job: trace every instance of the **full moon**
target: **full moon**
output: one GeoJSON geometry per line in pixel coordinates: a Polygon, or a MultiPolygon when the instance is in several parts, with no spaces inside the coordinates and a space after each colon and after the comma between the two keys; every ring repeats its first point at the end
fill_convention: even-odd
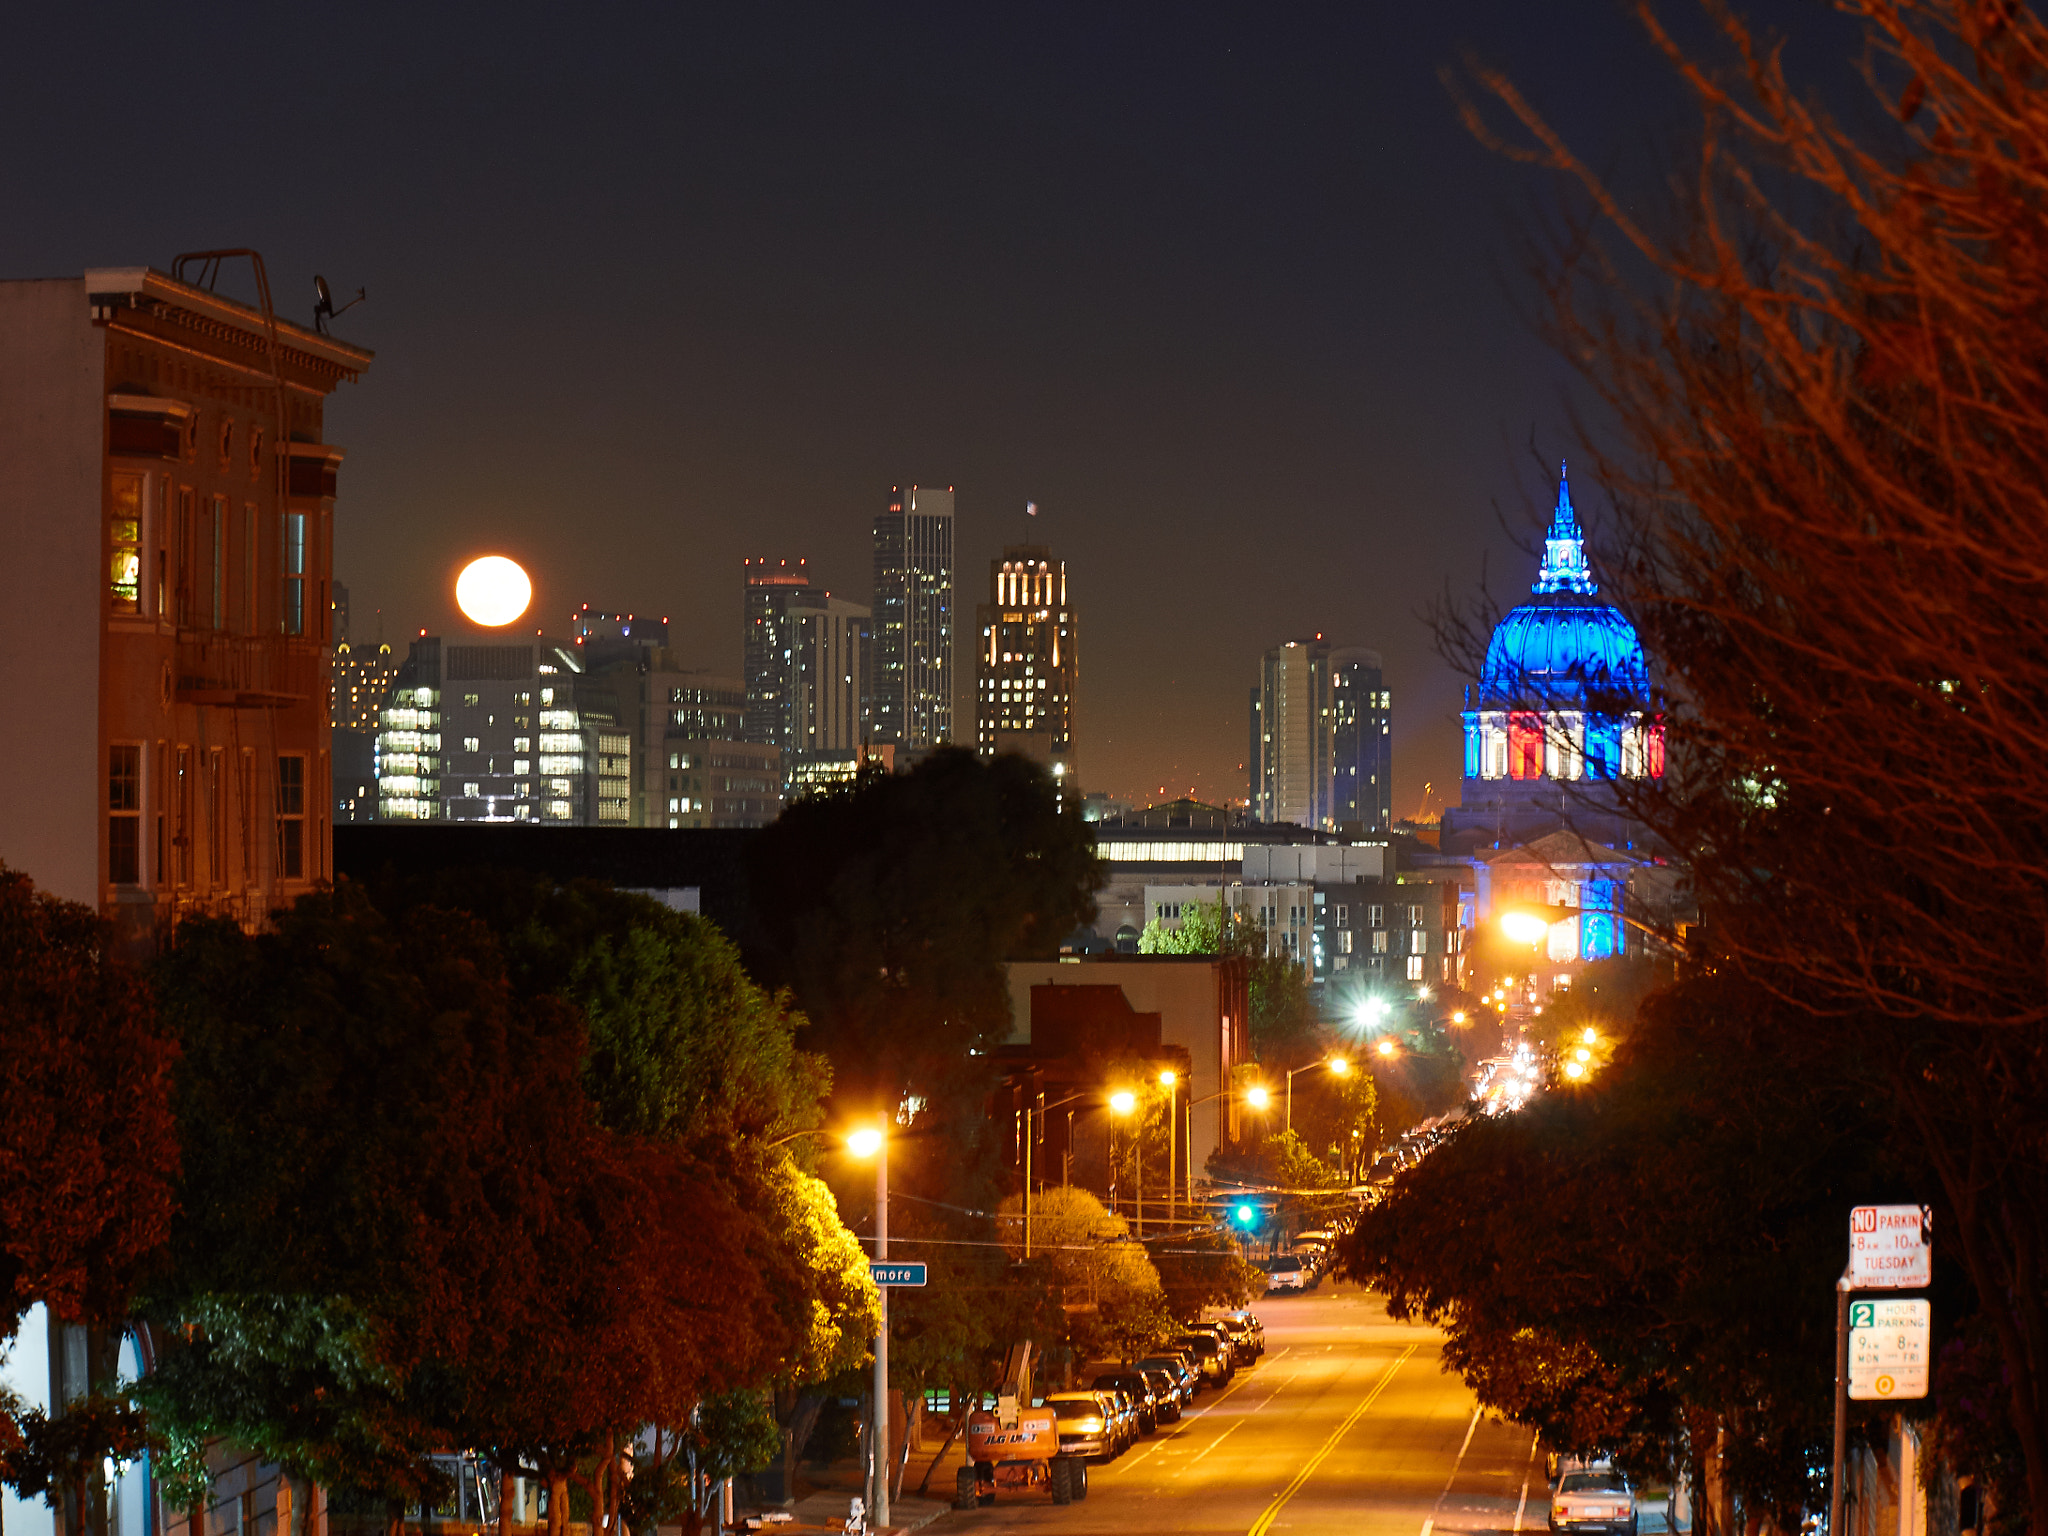
{"type": "Polygon", "coordinates": [[[475,559],[463,568],[456,581],[456,600],[461,610],[472,622],[485,627],[501,627],[517,620],[526,610],[532,598],[532,583],[522,567],[507,557],[493,555],[475,559]]]}

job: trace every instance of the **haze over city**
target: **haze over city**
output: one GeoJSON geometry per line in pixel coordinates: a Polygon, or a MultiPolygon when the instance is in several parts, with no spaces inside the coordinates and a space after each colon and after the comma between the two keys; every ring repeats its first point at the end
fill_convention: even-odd
{"type": "MultiPolygon", "coordinates": [[[[1067,560],[1081,626],[1077,742],[1086,787],[1126,798],[1245,798],[1246,697],[1266,647],[1315,633],[1382,652],[1393,697],[1396,813],[1456,798],[1458,686],[1418,616],[1435,594],[1524,591],[1555,462],[1569,453],[1562,370],[1527,325],[1517,219],[1544,184],[1467,134],[1440,73],[1472,57],[1505,65],[1596,163],[1637,171],[1643,143],[1686,122],[1640,34],[1617,7],[1473,3],[1411,8],[1032,7],[1003,13],[936,6],[637,9],[572,20],[558,12],[352,8],[344,20],[220,5],[189,16],[126,12],[110,50],[90,9],[38,18],[48,49],[0,59],[2,269],[40,275],[241,243],[264,250],[282,315],[307,320],[318,270],[343,299],[369,293],[334,329],[378,354],[373,384],[335,397],[330,430],[348,448],[348,510],[336,525],[336,577],[351,589],[358,639],[448,628],[455,569],[476,552],[513,554],[536,576],[533,622],[557,633],[573,606],[670,615],[676,649],[698,667],[737,674],[742,558],[800,556],[836,591],[867,601],[870,522],[899,480],[958,488],[958,599],[971,618],[991,554],[1029,531],[1067,560]],[[161,82],[227,64],[237,85],[165,105],[161,82]],[[112,200],[80,197],[110,167],[143,164],[112,200]]],[[[1582,483],[1580,507],[1597,526],[1604,498],[1582,483]]]]}

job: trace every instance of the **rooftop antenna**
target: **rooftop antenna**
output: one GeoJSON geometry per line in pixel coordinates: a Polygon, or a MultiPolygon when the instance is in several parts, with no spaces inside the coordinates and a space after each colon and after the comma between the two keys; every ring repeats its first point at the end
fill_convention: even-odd
{"type": "Polygon", "coordinates": [[[329,334],[327,322],[359,303],[366,301],[366,289],[359,288],[356,297],[337,309],[334,305],[330,288],[324,276],[315,273],[316,303],[314,313],[315,330],[321,334],[329,334]]]}

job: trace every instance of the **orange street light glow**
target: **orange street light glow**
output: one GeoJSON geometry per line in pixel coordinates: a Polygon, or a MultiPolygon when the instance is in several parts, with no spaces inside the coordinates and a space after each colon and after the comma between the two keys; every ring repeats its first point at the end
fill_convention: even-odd
{"type": "Polygon", "coordinates": [[[1341,1057],[1331,1058],[1328,1064],[1328,1068],[1333,1074],[1341,1076],[1349,1072],[1350,1064],[1347,1059],[1341,1057]]]}
{"type": "Polygon", "coordinates": [[[1264,1086],[1254,1086],[1247,1090],[1246,1098],[1249,1104],[1256,1109],[1263,1109],[1267,1107],[1270,1101],[1270,1095],[1264,1086]]]}
{"type": "Polygon", "coordinates": [[[1391,1039],[1382,1039],[1379,1043],[1377,1048],[1380,1055],[1384,1057],[1392,1057],[1396,1051],[1395,1042],[1391,1039]]]}
{"type": "Polygon", "coordinates": [[[846,1137],[847,1150],[855,1156],[864,1158],[876,1155],[883,1145],[883,1133],[879,1128],[865,1127],[854,1131],[846,1137]]]}
{"type": "Polygon", "coordinates": [[[1111,1097],[1109,1102],[1113,1110],[1119,1114],[1130,1114],[1136,1106],[1136,1097],[1132,1092],[1125,1090],[1114,1093],[1111,1097]]]}
{"type": "Polygon", "coordinates": [[[1518,944],[1534,945],[1542,941],[1548,932],[1549,924],[1536,914],[1523,911],[1509,911],[1500,918],[1500,928],[1508,939],[1518,944]]]}
{"type": "Polygon", "coordinates": [[[1159,1075],[1158,1081],[1162,1087],[1171,1088],[1177,1083],[1177,1074],[1171,1070],[1163,1070],[1159,1075]]]}
{"type": "Polygon", "coordinates": [[[456,602],[465,616],[480,626],[496,628],[515,622],[527,609],[532,599],[532,583],[523,568],[507,557],[492,555],[473,560],[462,569],[456,581],[456,602]]]}

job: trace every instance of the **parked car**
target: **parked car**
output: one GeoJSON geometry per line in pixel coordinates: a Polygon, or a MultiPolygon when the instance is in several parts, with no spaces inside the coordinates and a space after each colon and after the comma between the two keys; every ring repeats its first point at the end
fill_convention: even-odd
{"type": "Polygon", "coordinates": [[[1158,1403],[1148,1378],[1140,1370],[1098,1374],[1090,1385],[1097,1390],[1113,1390],[1123,1392],[1132,1402],[1138,1433],[1145,1435],[1155,1434],[1158,1426],[1158,1403]]]}
{"type": "Polygon", "coordinates": [[[1248,1310],[1240,1309],[1223,1313],[1222,1318],[1234,1326],[1243,1328],[1249,1335],[1256,1355],[1262,1355],[1265,1351],[1264,1329],[1260,1319],[1248,1310]]]}
{"type": "Polygon", "coordinates": [[[1308,1288],[1309,1276],[1299,1257],[1290,1254],[1268,1259],[1264,1264],[1267,1273],[1266,1294],[1304,1291],[1308,1288]]]}
{"type": "Polygon", "coordinates": [[[1117,1453],[1113,1413],[1102,1393],[1074,1391],[1049,1394],[1045,1402],[1055,1412],[1060,1453],[1107,1460],[1117,1453]]]}
{"type": "Polygon", "coordinates": [[[1229,1352],[1233,1368],[1252,1364],[1255,1356],[1248,1342],[1241,1343],[1227,1323],[1220,1321],[1203,1321],[1188,1325],[1192,1331],[1211,1333],[1229,1352]]]}
{"type": "Polygon", "coordinates": [[[1162,1368],[1141,1368],[1142,1373],[1154,1391],[1157,1423],[1174,1423],[1182,1417],[1184,1402],[1181,1385],[1177,1375],[1162,1368]]]}
{"type": "Polygon", "coordinates": [[[1116,1388],[1098,1388],[1098,1392],[1108,1400],[1113,1408],[1118,1437],[1117,1455],[1135,1444],[1140,1435],[1136,1408],[1128,1393],[1116,1388]]]}
{"type": "Polygon", "coordinates": [[[1210,1331],[1184,1333],[1173,1341],[1176,1348],[1186,1350],[1192,1355],[1205,1382],[1213,1386],[1225,1385],[1234,1374],[1233,1352],[1230,1346],[1210,1331]]]}
{"type": "Polygon", "coordinates": [[[1176,1382],[1182,1407],[1192,1405],[1201,1385],[1201,1373],[1189,1355],[1178,1352],[1147,1357],[1139,1362],[1139,1368],[1146,1371],[1161,1370],[1176,1382]]]}
{"type": "Polygon", "coordinates": [[[1230,1336],[1241,1357],[1247,1364],[1254,1363],[1263,1352],[1263,1331],[1254,1326],[1254,1320],[1249,1320],[1249,1314],[1227,1313],[1219,1320],[1230,1336]]]}
{"type": "Polygon", "coordinates": [[[1554,1533],[1602,1533],[1606,1536],[1637,1536],[1638,1519],[1633,1492],[1625,1476],[1610,1465],[1602,1464],[1563,1470],[1552,1493],[1548,1527],[1554,1533]]]}

